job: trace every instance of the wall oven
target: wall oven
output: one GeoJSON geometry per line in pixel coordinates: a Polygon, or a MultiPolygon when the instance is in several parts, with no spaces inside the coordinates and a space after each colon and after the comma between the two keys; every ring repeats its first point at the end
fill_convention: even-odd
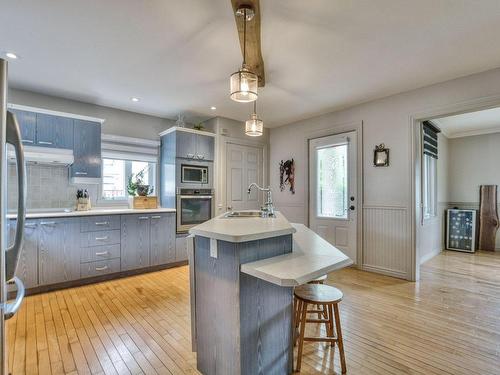
{"type": "Polygon", "coordinates": [[[177,191],[177,202],[176,206],[177,210],[177,232],[180,233],[187,232],[192,227],[211,219],[214,214],[214,194],[213,189],[189,189],[179,188],[177,191]]]}

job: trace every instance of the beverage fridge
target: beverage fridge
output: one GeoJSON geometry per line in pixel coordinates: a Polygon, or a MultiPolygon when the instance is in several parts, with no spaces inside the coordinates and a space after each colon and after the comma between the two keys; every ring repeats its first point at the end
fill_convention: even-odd
{"type": "Polygon", "coordinates": [[[8,374],[6,331],[6,321],[15,315],[22,303],[24,296],[24,286],[21,280],[15,277],[15,273],[23,240],[23,235],[25,218],[26,182],[26,170],[19,127],[15,117],[12,113],[7,111],[7,88],[8,62],[0,58],[0,244],[1,248],[0,255],[0,354],[0,375],[8,374]],[[16,159],[18,185],[17,225],[13,244],[8,248],[7,238],[8,234],[7,227],[7,144],[14,148],[16,159]],[[8,297],[8,289],[14,294],[14,298],[9,301],[8,297]]]}

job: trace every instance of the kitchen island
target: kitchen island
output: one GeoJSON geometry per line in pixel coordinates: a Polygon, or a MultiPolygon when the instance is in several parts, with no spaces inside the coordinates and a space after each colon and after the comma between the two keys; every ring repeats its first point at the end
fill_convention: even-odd
{"type": "Polygon", "coordinates": [[[193,331],[197,354],[197,368],[204,374],[286,374],[292,372],[293,342],[292,326],[293,286],[302,284],[331,271],[352,264],[351,260],[337,249],[302,225],[291,224],[278,212],[274,218],[249,217],[228,218],[222,215],[191,229],[190,233],[194,236],[194,249],[190,260],[192,289],[193,331]]]}

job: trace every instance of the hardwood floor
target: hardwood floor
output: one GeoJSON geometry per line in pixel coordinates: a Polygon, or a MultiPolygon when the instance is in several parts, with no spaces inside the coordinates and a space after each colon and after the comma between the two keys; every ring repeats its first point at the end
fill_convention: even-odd
{"type": "MultiPolygon", "coordinates": [[[[421,282],[414,283],[352,269],[346,269],[330,274],[327,283],[333,284],[344,292],[344,300],[340,305],[348,374],[500,374],[500,253],[478,253],[474,255],[452,252],[445,252],[423,265],[421,282]]],[[[148,274],[29,297],[17,315],[8,322],[8,346],[9,370],[14,374],[197,374],[195,354],[191,353],[188,276],[187,266],[148,274]]],[[[302,373],[317,373],[341,374],[338,353],[323,343],[305,343],[302,373]]],[[[323,328],[312,327],[312,331],[323,328]]]]}

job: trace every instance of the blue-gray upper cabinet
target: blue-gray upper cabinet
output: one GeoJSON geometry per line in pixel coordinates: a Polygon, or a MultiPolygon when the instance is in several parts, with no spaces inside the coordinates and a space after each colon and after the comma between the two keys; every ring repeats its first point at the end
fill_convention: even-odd
{"type": "Polygon", "coordinates": [[[74,120],[74,162],[70,169],[70,177],[100,178],[102,174],[101,149],[101,124],[99,123],[81,120],[74,120]]]}
{"type": "Polygon", "coordinates": [[[136,269],[149,266],[150,262],[149,256],[150,254],[150,217],[147,215],[140,215],[133,214],[129,215],[122,215],[121,220],[121,271],[136,269]]]}
{"type": "Polygon", "coordinates": [[[201,135],[197,134],[196,137],[196,158],[204,160],[213,161],[214,159],[214,144],[215,142],[214,137],[210,136],[201,135]]]}
{"type": "MultiPolygon", "coordinates": [[[[39,227],[38,220],[26,220],[25,225],[23,239],[23,245],[20,253],[15,275],[22,280],[23,283],[26,288],[32,288],[38,286],[38,249],[39,227]]],[[[9,220],[9,245],[11,245],[14,239],[16,226],[16,220],[9,220]]]]}
{"type": "Polygon", "coordinates": [[[73,126],[74,120],[70,118],[39,113],[36,113],[36,145],[42,147],[49,147],[58,148],[73,149],[74,139],[74,135],[73,126]]]}
{"type": "Polygon", "coordinates": [[[182,158],[212,161],[214,160],[214,137],[178,130],[176,133],[176,157],[182,158]]]}
{"type": "Polygon", "coordinates": [[[35,145],[36,139],[36,113],[21,110],[13,109],[9,109],[16,117],[20,127],[21,136],[23,144],[31,146],[35,145]]]}
{"type": "Polygon", "coordinates": [[[186,158],[191,159],[195,157],[196,153],[196,134],[188,132],[182,131],[176,131],[176,157],[182,158],[186,158]]]}
{"type": "Polygon", "coordinates": [[[151,215],[150,230],[151,235],[150,239],[151,243],[150,260],[150,265],[156,265],[167,264],[175,261],[175,224],[175,213],[162,213],[160,214],[151,215]]]}
{"type": "Polygon", "coordinates": [[[41,219],[39,223],[39,281],[41,285],[46,285],[78,279],[80,278],[80,254],[78,245],[80,236],[80,218],[56,218],[54,219],[41,219]]]}

